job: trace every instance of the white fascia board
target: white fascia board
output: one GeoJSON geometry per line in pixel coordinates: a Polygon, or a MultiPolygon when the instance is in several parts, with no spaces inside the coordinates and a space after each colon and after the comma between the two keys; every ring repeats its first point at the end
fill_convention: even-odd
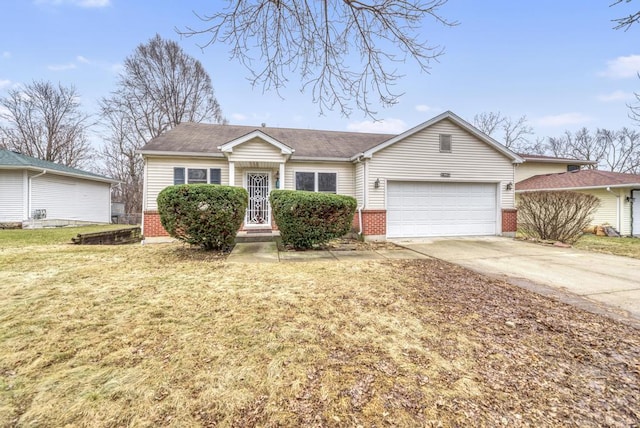
{"type": "Polygon", "coordinates": [[[46,174],[53,175],[57,175],[76,178],[92,181],[96,181],[106,183],[115,184],[120,183],[120,181],[112,178],[106,177],[100,177],[74,173],[70,172],[61,171],[54,169],[32,166],[17,166],[15,167],[0,167],[0,169],[16,170],[20,171],[25,170],[31,171],[40,172],[46,171],[46,174]]]}
{"type": "Polygon", "coordinates": [[[294,156],[289,159],[290,161],[311,162],[351,162],[351,158],[323,157],[300,156],[294,156]]]}
{"type": "Polygon", "coordinates": [[[595,161],[590,161],[574,159],[569,159],[557,158],[553,159],[535,158],[529,158],[525,156],[521,158],[523,158],[525,163],[555,163],[563,164],[586,165],[594,165],[598,163],[595,161]]]}
{"type": "Polygon", "coordinates": [[[224,158],[224,155],[220,153],[204,152],[193,152],[171,151],[162,151],[142,150],[138,150],[136,153],[140,154],[144,157],[154,156],[163,157],[199,157],[220,158],[224,158]]]}
{"type": "Polygon", "coordinates": [[[230,141],[218,147],[218,149],[225,153],[232,153],[235,146],[242,144],[254,138],[259,138],[268,143],[281,150],[281,154],[290,155],[294,153],[293,149],[259,130],[255,130],[243,136],[230,141]]]}
{"type": "Polygon", "coordinates": [[[390,139],[362,153],[361,157],[372,158],[373,154],[379,151],[427,128],[441,121],[446,119],[450,120],[460,127],[473,135],[513,161],[513,163],[523,163],[524,161],[521,157],[495,140],[480,131],[472,125],[450,111],[447,111],[390,139]]]}

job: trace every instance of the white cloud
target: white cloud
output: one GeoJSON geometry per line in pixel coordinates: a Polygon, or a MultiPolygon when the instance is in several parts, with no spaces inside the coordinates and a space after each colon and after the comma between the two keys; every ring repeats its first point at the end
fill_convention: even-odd
{"type": "Polygon", "coordinates": [[[427,105],[423,104],[420,104],[415,106],[415,110],[419,112],[424,112],[437,111],[441,110],[440,108],[427,105]]]}
{"type": "Polygon", "coordinates": [[[559,127],[573,125],[581,125],[586,123],[592,120],[592,118],[584,114],[575,112],[566,113],[555,115],[544,116],[537,119],[533,121],[536,125],[546,127],[559,127]]]}
{"type": "Polygon", "coordinates": [[[0,89],[4,88],[5,87],[10,85],[11,83],[11,81],[7,79],[0,79],[0,89]]]}
{"type": "Polygon", "coordinates": [[[71,70],[77,68],[76,64],[72,63],[67,63],[69,64],[61,64],[51,65],[47,66],[48,69],[52,71],[62,71],[71,70]]]}
{"type": "Polygon", "coordinates": [[[232,120],[236,122],[241,122],[247,120],[247,116],[243,114],[239,113],[232,113],[231,116],[232,120]]]}
{"type": "Polygon", "coordinates": [[[604,102],[626,101],[634,98],[634,94],[630,92],[626,92],[619,90],[614,91],[608,94],[602,94],[597,96],[597,99],[604,102]]]}
{"type": "Polygon", "coordinates": [[[381,133],[388,133],[397,134],[407,130],[407,125],[403,120],[399,119],[390,118],[377,121],[371,121],[369,120],[358,122],[348,124],[347,129],[350,131],[358,132],[381,133]]]}
{"type": "Polygon", "coordinates": [[[76,57],[76,61],[80,63],[89,64],[91,63],[91,61],[85,57],[81,55],[79,55],[76,57]]]}
{"type": "Polygon", "coordinates": [[[35,4],[46,4],[54,6],[57,6],[65,4],[86,8],[100,8],[110,6],[111,3],[110,0],[35,0],[35,4]]]}
{"type": "Polygon", "coordinates": [[[640,70],[640,55],[631,55],[627,56],[621,56],[607,62],[607,69],[599,74],[601,76],[619,79],[636,77],[640,70]]]}
{"type": "Polygon", "coordinates": [[[1,56],[3,59],[7,59],[11,58],[12,55],[11,52],[7,51],[3,51],[1,54],[1,56]]]}

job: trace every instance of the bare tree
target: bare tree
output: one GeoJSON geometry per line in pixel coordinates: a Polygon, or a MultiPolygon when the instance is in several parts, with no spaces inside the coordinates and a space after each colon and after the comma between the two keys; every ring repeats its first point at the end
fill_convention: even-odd
{"type": "MultiPolygon", "coordinates": [[[[608,149],[606,139],[600,137],[596,134],[592,134],[587,128],[584,127],[574,133],[570,131],[565,131],[564,135],[560,137],[550,137],[548,140],[548,149],[554,156],[558,157],[578,159],[599,162],[603,162],[606,157],[608,149]]],[[[596,169],[598,165],[593,165],[588,168],[596,169]]]]}
{"type": "Polygon", "coordinates": [[[374,100],[385,106],[394,105],[402,94],[394,92],[392,88],[401,76],[397,70],[397,63],[412,59],[421,71],[429,72],[432,61],[443,55],[443,47],[428,44],[423,35],[426,19],[449,27],[457,24],[442,17],[439,10],[448,0],[388,0],[384,1],[350,0],[304,0],[294,1],[272,0],[229,0],[222,11],[207,15],[197,15],[205,24],[205,28],[195,29],[190,27],[177,31],[185,36],[206,35],[208,39],[203,48],[217,42],[229,44],[231,56],[250,70],[252,85],[261,85],[263,90],[282,89],[289,81],[289,74],[296,73],[300,74],[302,89],[309,89],[320,110],[339,108],[346,117],[353,111],[353,104],[367,115],[373,117],[376,113],[372,107],[374,100]]]}
{"type": "Polygon", "coordinates": [[[210,77],[199,61],[185,53],[176,42],[163,39],[157,35],[144,44],[140,44],[124,63],[124,69],[119,78],[117,89],[108,97],[101,100],[101,108],[103,120],[110,132],[102,152],[103,159],[110,175],[122,181],[122,185],[114,196],[122,199],[128,213],[136,213],[141,211],[141,202],[143,163],[136,151],[153,138],[183,122],[209,122],[224,123],[224,119],[213,89],[210,77]]]}
{"type": "MultiPolygon", "coordinates": [[[[613,22],[617,25],[615,25],[614,29],[622,29],[627,30],[633,25],[640,22],[640,11],[636,11],[629,14],[620,18],[613,19],[613,22]]],[[[633,0],[617,0],[609,6],[615,6],[621,4],[629,4],[633,0]]]]}
{"type": "Polygon", "coordinates": [[[594,161],[598,163],[588,168],[602,168],[615,172],[630,173],[640,173],[640,133],[627,127],[617,131],[605,129],[597,129],[594,133],[585,128],[583,128],[574,133],[567,131],[560,137],[552,137],[548,139],[547,148],[554,156],[594,161]]]}
{"type": "Polygon", "coordinates": [[[499,112],[484,112],[474,116],[474,125],[484,133],[497,139],[508,148],[517,151],[530,153],[534,147],[537,151],[537,146],[529,141],[526,137],[533,134],[533,128],[527,124],[527,120],[526,116],[522,116],[517,119],[513,119],[510,117],[504,116],[499,112]]]}
{"type": "Polygon", "coordinates": [[[625,127],[617,132],[613,132],[608,130],[598,130],[597,132],[600,138],[604,138],[608,148],[605,160],[606,167],[611,171],[636,174],[640,174],[640,132],[625,127]]]}
{"type": "Polygon", "coordinates": [[[4,147],[33,157],[74,167],[84,166],[91,157],[92,150],[87,138],[87,129],[90,125],[89,116],[81,112],[78,93],[73,86],[56,85],[46,81],[34,81],[23,88],[9,90],[7,96],[0,98],[0,131],[4,147]]]}

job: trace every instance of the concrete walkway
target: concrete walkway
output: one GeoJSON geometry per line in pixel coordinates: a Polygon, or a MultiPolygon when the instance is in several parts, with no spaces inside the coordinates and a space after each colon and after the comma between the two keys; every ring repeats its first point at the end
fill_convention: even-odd
{"type": "Polygon", "coordinates": [[[394,250],[384,249],[367,251],[355,250],[347,250],[339,251],[333,250],[315,251],[279,251],[275,242],[265,242],[237,243],[227,259],[228,263],[266,263],[289,262],[334,261],[378,260],[385,259],[421,259],[428,258],[427,256],[409,249],[401,248],[394,250]]]}
{"type": "Polygon", "coordinates": [[[489,276],[500,278],[543,294],[551,295],[569,303],[580,306],[592,311],[603,312],[623,320],[632,317],[636,321],[640,320],[640,260],[624,257],[589,252],[568,248],[561,248],[497,237],[482,237],[480,238],[437,238],[418,241],[396,241],[397,244],[425,255],[451,262],[489,276]],[[589,301],[605,305],[588,305],[589,301]]]}

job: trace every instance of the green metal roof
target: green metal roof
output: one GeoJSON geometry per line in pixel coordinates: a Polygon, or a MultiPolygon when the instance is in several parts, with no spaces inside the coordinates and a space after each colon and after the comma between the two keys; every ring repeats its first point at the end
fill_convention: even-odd
{"type": "Polygon", "coordinates": [[[0,169],[20,169],[43,170],[49,172],[106,182],[118,183],[118,181],[108,177],[90,172],[43,160],[8,150],[0,149],[0,169]]]}

